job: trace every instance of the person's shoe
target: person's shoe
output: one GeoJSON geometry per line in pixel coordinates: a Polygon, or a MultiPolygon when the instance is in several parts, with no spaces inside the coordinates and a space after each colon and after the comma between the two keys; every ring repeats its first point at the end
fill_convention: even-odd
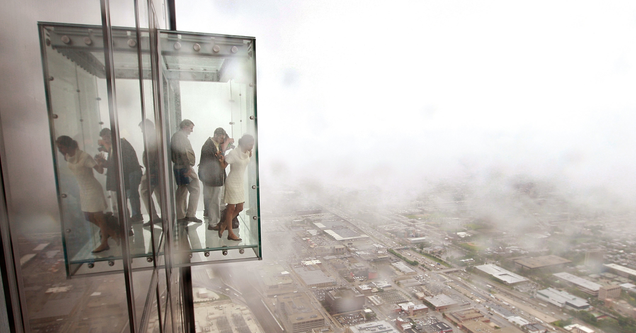
{"type": "Polygon", "coordinates": [[[177,223],[183,224],[187,224],[188,223],[188,219],[186,218],[180,218],[182,219],[177,219],[177,223]]]}
{"type": "Polygon", "coordinates": [[[140,213],[139,215],[132,216],[130,219],[130,222],[133,223],[138,223],[143,222],[143,217],[140,213]]]}
{"type": "Polygon", "coordinates": [[[185,219],[186,221],[199,223],[203,222],[202,220],[194,216],[192,217],[186,217],[185,219]]]}
{"type": "MultiPolygon", "coordinates": [[[[152,222],[154,222],[155,226],[161,227],[162,219],[158,216],[156,216],[152,218],[152,222]]],[[[143,223],[144,228],[145,227],[148,227],[152,225],[151,221],[150,221],[143,223]]]]}
{"type": "Polygon", "coordinates": [[[97,253],[105,251],[110,249],[108,244],[103,245],[105,246],[100,246],[91,251],[93,253],[97,253]]]}
{"type": "Polygon", "coordinates": [[[229,234],[227,238],[227,239],[233,241],[242,241],[242,239],[238,237],[234,238],[231,238],[229,234]]]}
{"type": "Polygon", "coordinates": [[[128,236],[130,237],[134,236],[134,232],[132,228],[133,227],[131,227],[128,232],[128,236]]]}
{"type": "Polygon", "coordinates": [[[219,230],[219,225],[217,224],[213,226],[210,225],[209,224],[207,229],[210,230],[219,230]]]}

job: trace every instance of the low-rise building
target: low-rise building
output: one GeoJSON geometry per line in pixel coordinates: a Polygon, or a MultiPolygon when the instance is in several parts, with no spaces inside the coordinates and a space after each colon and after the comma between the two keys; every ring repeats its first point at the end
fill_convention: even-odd
{"type": "Polygon", "coordinates": [[[514,262],[517,269],[532,271],[537,270],[550,270],[554,269],[561,268],[566,265],[571,264],[571,261],[564,258],[559,257],[555,255],[549,255],[545,256],[524,258],[515,259],[514,262]]]}
{"type": "Polygon", "coordinates": [[[284,270],[282,266],[276,265],[263,271],[262,278],[261,280],[263,284],[265,292],[268,296],[287,293],[293,291],[295,287],[290,273],[284,270]]]}
{"type": "Polygon", "coordinates": [[[604,300],[609,298],[614,299],[619,299],[621,294],[621,289],[622,289],[620,285],[609,285],[607,286],[602,286],[599,290],[598,298],[601,300],[604,300]]]}
{"type": "Polygon", "coordinates": [[[614,273],[624,277],[636,277],[636,270],[630,268],[615,264],[604,264],[603,267],[607,270],[614,273]]]}
{"type": "Polygon", "coordinates": [[[500,328],[495,326],[489,323],[480,321],[469,321],[462,324],[462,330],[468,333],[524,333],[520,329],[513,327],[515,326],[511,326],[500,328]]]}
{"type": "Polygon", "coordinates": [[[481,312],[473,308],[461,310],[453,312],[444,314],[448,319],[457,325],[462,326],[461,324],[465,322],[476,321],[476,320],[480,321],[487,320],[481,312]]]}
{"type": "Polygon", "coordinates": [[[457,305],[457,302],[448,296],[444,294],[440,294],[438,295],[424,298],[424,299],[434,310],[439,311],[444,311],[449,308],[453,306],[457,305]]]}
{"type": "Polygon", "coordinates": [[[353,311],[360,310],[364,307],[365,301],[365,296],[359,293],[353,289],[336,289],[328,292],[325,296],[325,300],[331,309],[332,313],[340,313],[353,311]]]}
{"type": "Polygon", "coordinates": [[[578,324],[574,324],[563,327],[565,330],[574,333],[593,333],[596,332],[592,329],[588,327],[578,324]]]}
{"type": "Polygon", "coordinates": [[[506,318],[507,320],[518,327],[522,327],[528,324],[530,324],[530,322],[524,318],[519,316],[511,316],[506,318]]]}
{"type": "Polygon", "coordinates": [[[401,261],[399,261],[392,264],[392,266],[398,270],[401,274],[408,275],[416,275],[417,273],[415,270],[408,266],[405,262],[401,261]]]}
{"type": "Polygon", "coordinates": [[[297,275],[307,286],[312,287],[327,287],[332,286],[337,284],[336,279],[327,275],[317,266],[313,265],[313,266],[294,267],[293,270],[297,275]]]}
{"type": "Polygon", "coordinates": [[[566,272],[557,273],[552,274],[567,283],[574,286],[584,292],[593,296],[597,296],[601,287],[601,285],[582,278],[571,274],[566,272]]]}
{"type": "Polygon", "coordinates": [[[528,279],[517,274],[511,272],[495,265],[489,264],[477,266],[475,268],[485,274],[489,275],[506,284],[511,285],[530,281],[528,279]]]}
{"type": "Polygon", "coordinates": [[[605,299],[604,303],[606,307],[614,309],[614,310],[622,315],[622,316],[630,318],[636,318],[636,308],[632,307],[630,304],[623,300],[605,299]]]}
{"type": "Polygon", "coordinates": [[[348,327],[345,329],[345,333],[401,333],[386,321],[376,321],[348,327]]]}
{"type": "Polygon", "coordinates": [[[620,285],[622,289],[628,292],[636,293],[636,285],[635,285],[631,283],[625,283],[620,285]]]}
{"type": "Polygon", "coordinates": [[[407,302],[403,303],[399,303],[398,305],[402,311],[406,313],[410,316],[418,315],[424,313],[428,312],[428,308],[426,305],[422,304],[415,304],[412,302],[407,302]]]}
{"type": "Polygon", "coordinates": [[[528,324],[522,327],[522,329],[529,333],[546,333],[548,332],[548,328],[543,325],[539,323],[530,323],[532,324],[528,324]]]}
{"type": "Polygon", "coordinates": [[[422,326],[425,333],[448,333],[453,332],[453,328],[447,324],[443,322],[439,321],[422,326]]]}
{"type": "Polygon", "coordinates": [[[563,291],[558,290],[553,288],[549,288],[537,291],[535,295],[537,299],[543,300],[552,304],[559,307],[564,307],[576,310],[587,310],[590,306],[585,299],[580,298],[563,291]]]}
{"type": "Polygon", "coordinates": [[[295,333],[306,332],[310,331],[315,328],[325,327],[325,319],[319,311],[311,306],[311,301],[309,297],[303,293],[291,293],[293,294],[278,295],[275,301],[275,309],[286,331],[295,333]]]}

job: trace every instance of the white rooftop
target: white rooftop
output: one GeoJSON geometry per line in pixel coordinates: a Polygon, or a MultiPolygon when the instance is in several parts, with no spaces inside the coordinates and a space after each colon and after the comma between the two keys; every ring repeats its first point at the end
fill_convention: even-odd
{"type": "Polygon", "coordinates": [[[604,264],[605,267],[608,267],[625,273],[636,276],[636,270],[632,269],[622,266],[615,264],[604,264]]]}
{"type": "Polygon", "coordinates": [[[623,289],[632,290],[636,288],[636,285],[629,283],[625,283],[620,285],[623,289]]]}
{"type": "Polygon", "coordinates": [[[521,327],[522,326],[529,324],[530,322],[524,318],[519,316],[513,316],[505,318],[508,320],[508,321],[521,327]]]}
{"type": "Polygon", "coordinates": [[[444,294],[439,294],[439,295],[432,297],[428,297],[424,299],[433,305],[433,306],[437,308],[446,306],[450,306],[456,304],[457,304],[457,302],[448,296],[444,294]]]}
{"type": "Polygon", "coordinates": [[[513,273],[495,265],[489,264],[484,265],[476,266],[476,268],[508,284],[513,284],[528,281],[528,279],[517,274],[513,273]]]}
{"type": "Polygon", "coordinates": [[[377,321],[375,322],[371,322],[349,327],[349,330],[353,333],[364,333],[368,332],[379,333],[401,333],[386,321],[377,321]]]}
{"type": "Polygon", "coordinates": [[[548,299],[550,303],[559,306],[563,306],[567,304],[576,308],[584,308],[589,307],[589,303],[584,299],[575,296],[568,293],[564,291],[560,291],[551,287],[546,289],[537,291],[537,296],[542,296],[548,299]]]}
{"type": "Polygon", "coordinates": [[[565,326],[564,329],[568,331],[573,331],[575,327],[582,331],[588,333],[594,333],[594,330],[591,329],[585,326],[584,326],[577,324],[571,324],[573,325],[565,326]]]}
{"type": "Polygon", "coordinates": [[[414,270],[405,263],[401,261],[391,264],[393,266],[404,274],[411,274],[417,272],[414,270]]]}
{"type": "Polygon", "coordinates": [[[566,272],[561,272],[563,273],[557,273],[553,274],[555,276],[560,277],[559,278],[571,283],[589,290],[595,291],[599,291],[600,287],[602,287],[601,285],[582,278],[571,274],[566,272]]]}

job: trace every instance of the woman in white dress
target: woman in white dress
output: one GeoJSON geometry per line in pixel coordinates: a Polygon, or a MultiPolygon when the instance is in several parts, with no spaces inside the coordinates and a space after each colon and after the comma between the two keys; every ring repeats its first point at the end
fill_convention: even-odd
{"type": "Polygon", "coordinates": [[[103,167],[99,164],[89,155],[85,152],[79,149],[77,142],[68,136],[59,136],[56,141],[56,145],[60,153],[63,154],[69,168],[77,180],[80,191],[80,205],[86,220],[98,226],[102,236],[100,245],[91,252],[96,253],[101,252],[109,249],[108,238],[111,237],[117,240],[119,239],[117,232],[112,228],[108,228],[106,219],[103,213],[107,206],[102,186],[93,175],[93,169],[100,173],[103,173],[103,167]]]}
{"type": "Polygon", "coordinates": [[[243,205],[245,201],[244,196],[244,175],[252,155],[252,151],[255,141],[254,137],[246,133],[239,139],[237,148],[229,152],[224,158],[225,166],[230,165],[230,171],[225,183],[225,193],[224,200],[227,205],[225,217],[225,223],[219,227],[219,237],[222,237],[223,232],[228,229],[228,240],[237,241],[243,240],[235,234],[232,229],[232,219],[236,217],[243,209],[243,205]]]}

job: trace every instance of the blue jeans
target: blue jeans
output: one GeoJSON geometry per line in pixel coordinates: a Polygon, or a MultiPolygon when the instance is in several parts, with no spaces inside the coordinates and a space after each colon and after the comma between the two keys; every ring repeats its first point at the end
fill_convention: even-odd
{"type": "Polygon", "coordinates": [[[126,192],[127,198],[129,199],[130,203],[132,216],[141,216],[140,203],[139,187],[141,180],[142,174],[141,170],[140,170],[129,173],[128,176],[129,184],[130,188],[126,192]]]}

